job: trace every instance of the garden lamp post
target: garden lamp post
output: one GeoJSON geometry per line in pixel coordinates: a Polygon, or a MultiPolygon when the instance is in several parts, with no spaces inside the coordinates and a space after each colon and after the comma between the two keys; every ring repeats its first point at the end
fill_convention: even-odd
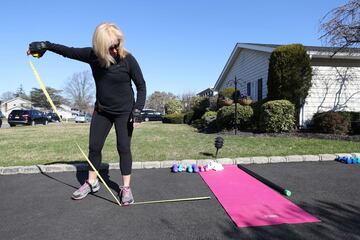
{"type": "Polygon", "coordinates": [[[237,79],[235,75],[234,83],[235,89],[234,95],[235,109],[234,116],[235,120],[234,118],[235,124],[234,124],[235,126],[235,135],[237,135],[237,102],[238,96],[237,89],[238,91],[237,86],[237,79]]]}
{"type": "Polygon", "coordinates": [[[216,149],[216,153],[215,157],[217,160],[218,150],[223,147],[224,141],[225,140],[221,137],[219,136],[215,138],[215,142],[214,144],[216,149]]]}

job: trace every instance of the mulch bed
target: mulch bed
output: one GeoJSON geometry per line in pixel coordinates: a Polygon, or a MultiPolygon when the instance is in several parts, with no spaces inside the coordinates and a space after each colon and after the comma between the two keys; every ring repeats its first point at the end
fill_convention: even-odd
{"type": "MultiPolygon", "coordinates": [[[[360,141],[360,135],[345,135],[331,134],[317,133],[301,131],[297,131],[285,133],[258,133],[254,132],[240,131],[238,130],[236,134],[236,135],[241,136],[254,136],[252,137],[261,136],[282,137],[294,137],[315,138],[324,139],[337,140],[358,141],[360,141]]],[[[219,132],[220,134],[229,135],[235,135],[235,131],[233,130],[229,130],[231,131],[223,131],[219,132]]]]}

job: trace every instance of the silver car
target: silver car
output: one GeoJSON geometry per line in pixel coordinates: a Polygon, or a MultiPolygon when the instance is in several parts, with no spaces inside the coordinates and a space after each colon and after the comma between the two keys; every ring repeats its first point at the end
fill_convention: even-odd
{"type": "Polygon", "coordinates": [[[75,122],[78,123],[86,123],[91,121],[92,116],[88,114],[81,114],[75,117],[75,122]]]}

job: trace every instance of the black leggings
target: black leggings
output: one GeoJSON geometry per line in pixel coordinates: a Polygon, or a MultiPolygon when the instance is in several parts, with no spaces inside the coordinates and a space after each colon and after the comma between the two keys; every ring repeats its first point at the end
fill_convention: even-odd
{"type": "Polygon", "coordinates": [[[118,115],[112,115],[107,113],[94,111],[90,127],[89,148],[89,159],[97,170],[99,170],[102,158],[101,152],[105,142],[107,136],[114,123],[115,126],[117,142],[117,148],[120,158],[120,170],[122,175],[127,175],[131,174],[132,164],[132,156],[130,147],[131,143],[131,138],[133,130],[133,124],[134,123],[130,122],[131,117],[130,113],[126,114],[118,115]]]}

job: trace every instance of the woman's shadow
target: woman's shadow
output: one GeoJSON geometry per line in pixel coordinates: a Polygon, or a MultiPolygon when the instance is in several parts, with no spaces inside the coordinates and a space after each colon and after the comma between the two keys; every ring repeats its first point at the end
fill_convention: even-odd
{"type": "MultiPolygon", "coordinates": [[[[74,186],[70,184],[51,176],[45,172],[38,166],[37,166],[39,170],[42,175],[57,182],[73,188],[73,189],[77,189],[82,185],[83,185],[88,178],[88,171],[90,167],[91,166],[87,166],[87,163],[82,161],[73,161],[67,162],[63,161],[59,161],[57,162],[53,162],[45,164],[46,165],[57,164],[66,164],[73,165],[76,169],[76,176],[78,183],[79,181],[79,186],[74,186]]],[[[105,163],[102,163],[100,168],[99,173],[105,182],[108,187],[117,193],[119,193],[120,189],[119,185],[115,182],[110,179],[109,170],[109,164],[105,163]]],[[[94,196],[116,204],[118,204],[117,202],[108,199],[98,195],[95,193],[89,193],[94,196]]]]}
{"type": "MultiPolygon", "coordinates": [[[[98,171],[101,176],[105,182],[107,186],[113,190],[117,193],[119,193],[120,189],[119,185],[115,182],[110,179],[109,170],[109,164],[105,163],[102,163],[99,171],[98,171]]],[[[88,170],[91,168],[89,167],[84,170],[84,168],[78,169],[77,167],[76,173],[76,177],[81,186],[83,184],[85,183],[85,182],[88,178],[88,170]]]]}

